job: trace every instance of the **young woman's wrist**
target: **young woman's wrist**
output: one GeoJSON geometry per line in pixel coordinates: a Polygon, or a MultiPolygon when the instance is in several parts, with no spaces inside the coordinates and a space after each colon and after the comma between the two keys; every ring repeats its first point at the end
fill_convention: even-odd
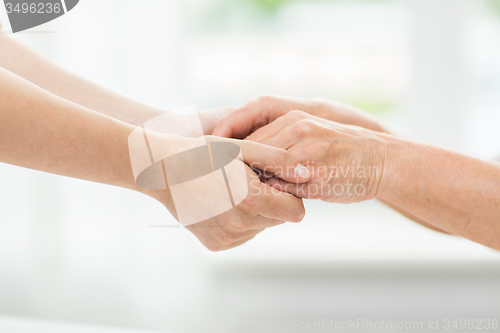
{"type": "Polygon", "coordinates": [[[132,106],[128,113],[127,119],[127,123],[135,126],[139,126],[152,119],[157,117],[166,112],[166,111],[161,110],[146,106],[139,105],[137,106],[132,106]]]}
{"type": "MultiPolygon", "coordinates": [[[[177,218],[175,208],[167,180],[164,184],[166,188],[160,189],[149,189],[139,186],[136,181],[136,176],[135,178],[132,165],[134,162],[130,155],[130,150],[127,152],[126,161],[128,169],[127,173],[123,176],[124,182],[122,186],[143,194],[148,196],[156,200],[166,207],[175,218],[177,218]]],[[[163,142],[166,148],[173,147],[179,144],[181,137],[167,135],[149,132],[149,137],[151,142],[155,142],[157,144],[163,142]]],[[[163,154],[168,154],[168,152],[163,152],[163,154]]],[[[128,139],[127,135],[127,144],[129,144],[128,139]]]]}

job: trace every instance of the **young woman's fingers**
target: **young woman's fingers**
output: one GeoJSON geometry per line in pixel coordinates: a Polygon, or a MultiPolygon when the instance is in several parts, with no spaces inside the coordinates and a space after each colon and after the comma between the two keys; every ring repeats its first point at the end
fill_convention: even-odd
{"type": "Polygon", "coordinates": [[[302,200],[290,194],[278,190],[264,184],[261,184],[262,188],[262,192],[260,204],[259,215],[272,219],[282,220],[292,222],[300,222],[303,218],[305,214],[305,209],[302,200]]]}
{"type": "Polygon", "coordinates": [[[243,107],[236,110],[221,120],[215,127],[212,134],[215,136],[230,138],[242,139],[250,135],[255,128],[259,128],[268,124],[269,120],[265,110],[256,108],[243,107]]]}
{"type": "Polygon", "coordinates": [[[248,226],[249,230],[261,230],[280,225],[285,223],[286,221],[285,220],[266,217],[262,216],[255,217],[257,218],[252,219],[251,224],[248,226]]]}
{"type": "MultiPolygon", "coordinates": [[[[224,247],[218,251],[230,250],[229,249],[235,248],[244,244],[251,240],[256,236],[254,235],[255,236],[248,237],[235,243],[233,243],[224,247]]],[[[260,232],[264,230],[259,231],[260,232]]]]}

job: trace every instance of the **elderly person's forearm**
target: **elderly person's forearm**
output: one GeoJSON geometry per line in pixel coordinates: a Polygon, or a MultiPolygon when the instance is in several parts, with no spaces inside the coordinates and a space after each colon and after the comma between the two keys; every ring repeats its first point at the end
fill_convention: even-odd
{"type": "Polygon", "coordinates": [[[398,139],[388,146],[386,167],[379,188],[377,196],[381,199],[400,207],[439,229],[464,237],[496,249],[500,249],[500,164],[480,160],[454,152],[398,139]]]}

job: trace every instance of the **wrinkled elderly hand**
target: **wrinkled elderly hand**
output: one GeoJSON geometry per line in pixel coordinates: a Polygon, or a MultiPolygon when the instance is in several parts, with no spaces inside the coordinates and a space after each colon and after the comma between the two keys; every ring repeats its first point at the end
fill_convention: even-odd
{"type": "Polygon", "coordinates": [[[266,181],[270,186],[301,198],[320,199],[327,202],[346,203],[357,202],[371,199],[377,196],[378,187],[383,175],[387,141],[390,136],[355,126],[341,124],[310,115],[301,111],[292,111],[256,131],[247,138],[250,140],[286,150],[302,164],[312,171],[312,179],[304,184],[293,184],[272,176],[266,181]]]}
{"type": "Polygon", "coordinates": [[[293,110],[300,110],[312,115],[340,123],[357,126],[380,132],[388,132],[375,118],[367,113],[348,105],[323,99],[315,99],[311,100],[271,96],[263,96],[249,102],[244,106],[229,113],[221,120],[217,122],[213,131],[213,135],[224,137],[243,139],[252,133],[256,130],[293,110]]]}

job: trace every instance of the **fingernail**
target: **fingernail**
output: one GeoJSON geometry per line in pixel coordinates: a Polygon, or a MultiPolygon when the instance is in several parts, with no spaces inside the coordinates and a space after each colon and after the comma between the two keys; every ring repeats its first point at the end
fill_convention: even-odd
{"type": "Polygon", "coordinates": [[[294,170],[295,175],[301,178],[309,178],[311,175],[311,173],[306,167],[299,163],[294,170]]]}

